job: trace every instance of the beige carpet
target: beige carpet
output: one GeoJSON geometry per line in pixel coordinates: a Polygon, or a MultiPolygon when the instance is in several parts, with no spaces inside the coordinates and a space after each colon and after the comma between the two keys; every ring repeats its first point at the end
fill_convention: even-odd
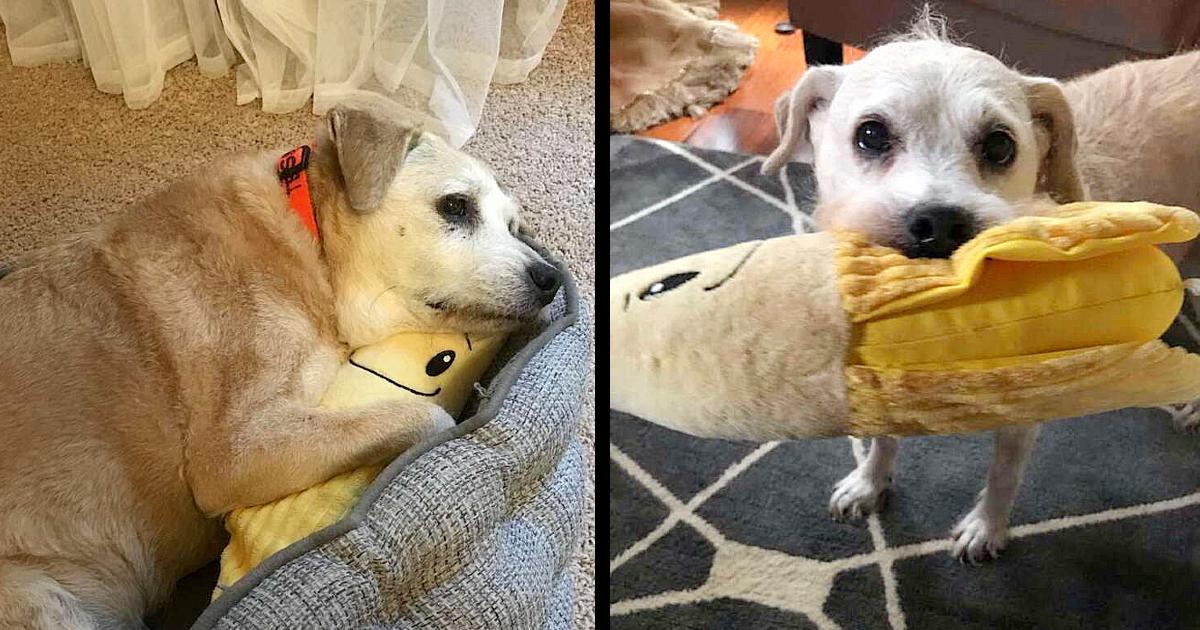
{"type": "MultiPolygon", "coordinates": [[[[201,76],[192,61],[169,71],[161,98],[146,110],[129,111],[119,97],[98,92],[88,70],[78,63],[30,68],[13,68],[4,41],[0,46],[0,262],[91,224],[210,159],[233,152],[300,142],[308,137],[315,118],[305,111],[286,115],[263,114],[255,105],[236,107],[232,75],[216,81],[201,76]]],[[[487,102],[479,132],[466,149],[489,162],[523,202],[528,220],[544,244],[567,260],[594,312],[595,140],[595,0],[569,0],[564,18],[540,65],[523,85],[495,86],[487,102]]],[[[577,628],[594,628],[595,556],[594,446],[595,418],[593,374],[585,406],[584,439],[591,461],[587,537],[575,564],[578,596],[577,628]]]]}

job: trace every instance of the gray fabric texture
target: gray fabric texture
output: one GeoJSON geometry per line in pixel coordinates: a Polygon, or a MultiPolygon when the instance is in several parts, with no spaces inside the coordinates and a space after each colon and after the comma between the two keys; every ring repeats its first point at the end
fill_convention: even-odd
{"type": "Polygon", "coordinates": [[[454,429],[406,452],[383,471],[348,517],[272,556],[210,606],[193,628],[264,629],[319,628],[397,628],[512,629],[570,627],[575,596],[569,566],[584,527],[587,478],[579,435],[580,409],[589,366],[589,315],[564,264],[556,262],[568,281],[548,310],[547,325],[497,372],[475,414],[454,429]]]}

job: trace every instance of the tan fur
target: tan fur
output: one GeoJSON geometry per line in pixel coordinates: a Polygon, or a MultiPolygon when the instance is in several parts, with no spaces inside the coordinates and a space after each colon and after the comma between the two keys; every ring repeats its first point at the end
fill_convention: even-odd
{"type": "Polygon", "coordinates": [[[846,372],[852,418],[849,432],[860,436],[970,433],[1030,422],[1029,418],[1069,417],[1127,406],[1153,406],[1168,398],[1184,399],[1196,391],[1194,375],[1198,359],[1183,348],[1172,348],[1156,341],[1105,346],[1037,363],[958,372],[889,370],[847,365],[846,372]]]}
{"type": "MultiPolygon", "coordinates": [[[[331,135],[327,120],[321,125],[311,179],[322,242],[316,243],[288,208],[273,166],[283,149],[213,163],[94,229],[23,257],[0,283],[0,525],[0,628],[134,627],[166,598],[177,579],[216,558],[225,539],[218,516],[234,508],[269,501],[361,465],[382,462],[451,422],[433,405],[385,404],[348,410],[324,410],[314,405],[353,342],[391,327],[508,329],[534,315],[508,261],[541,260],[511,233],[448,237],[430,206],[447,177],[484,173],[475,187],[499,190],[484,167],[431,136],[423,135],[419,147],[375,146],[404,164],[360,186],[379,188],[355,197],[380,207],[351,209],[343,182],[351,178],[335,158],[344,140],[331,135]],[[472,275],[454,288],[455,309],[419,308],[415,288],[472,275]],[[448,240],[488,241],[495,252],[461,261],[441,261],[435,250],[448,240]],[[476,298],[490,307],[486,318],[467,308],[476,298]],[[397,287],[386,300],[378,294],[379,285],[397,287]],[[422,280],[403,276],[427,268],[422,280]]],[[[513,222],[517,205],[506,197],[483,201],[481,225],[513,222]]],[[[358,143],[387,140],[370,134],[358,143]]]]}
{"type": "Polygon", "coordinates": [[[1025,79],[1025,90],[1042,160],[1038,170],[1037,192],[1048,194],[1056,203],[1064,204],[1085,200],[1085,194],[1076,164],[1077,144],[1074,118],[1058,81],[1034,77],[1025,79]]]}
{"type": "MultiPolygon", "coordinates": [[[[1192,51],[1165,58],[1122,63],[1064,83],[1063,91],[1074,115],[1078,140],[1076,164],[1088,198],[1118,201],[1148,200],[1158,203],[1177,205],[1200,211],[1200,150],[1200,87],[1196,80],[1200,67],[1200,51],[1192,51]]],[[[1191,244],[1176,244],[1162,248],[1177,261],[1182,260],[1191,244]]]]}
{"type": "Polygon", "coordinates": [[[1076,161],[1090,198],[1114,201],[1148,200],[1158,203],[1200,209],[1200,125],[1200,51],[1192,51],[1167,58],[1123,63],[1065,83],[1063,89],[1074,115],[1079,148],[1076,161]]]}

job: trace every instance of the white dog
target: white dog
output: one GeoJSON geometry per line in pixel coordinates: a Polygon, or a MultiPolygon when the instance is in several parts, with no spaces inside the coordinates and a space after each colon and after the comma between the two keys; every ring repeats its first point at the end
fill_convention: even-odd
{"type": "MultiPolygon", "coordinates": [[[[1083,199],[1148,200],[1200,209],[1200,53],[1119,65],[1062,85],[1052,79],[1021,75],[988,54],[950,42],[943,21],[924,13],[911,33],[877,48],[850,66],[814,66],[775,106],[781,143],[764,164],[764,172],[773,173],[791,158],[814,163],[818,200],[815,218],[819,227],[852,229],[914,257],[946,257],[983,228],[1008,221],[1038,205],[1027,202],[1048,196],[1059,204],[1083,199]]],[[[1006,544],[1010,512],[1039,428],[1035,425],[996,430],[994,459],[976,506],[954,527],[953,555],[973,561],[995,556],[1006,544]]],[[[878,508],[897,454],[898,439],[886,437],[873,440],[867,461],[836,485],[828,507],[835,518],[858,518],[878,508]]],[[[1198,425],[1194,405],[1177,419],[1190,429],[1198,425]]]]}

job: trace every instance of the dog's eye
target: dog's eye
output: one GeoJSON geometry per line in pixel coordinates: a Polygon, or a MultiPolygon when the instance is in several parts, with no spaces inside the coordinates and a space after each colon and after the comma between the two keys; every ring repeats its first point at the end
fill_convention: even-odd
{"type": "Polygon", "coordinates": [[[873,156],[878,156],[886,153],[892,148],[892,141],[889,130],[884,123],[874,120],[868,120],[859,125],[855,134],[855,142],[860,151],[873,156]]]}
{"type": "Polygon", "coordinates": [[[700,272],[685,272],[671,275],[652,284],[639,295],[639,299],[646,300],[654,298],[664,293],[674,289],[691,280],[697,276],[700,272]]]}
{"type": "Polygon", "coordinates": [[[1011,164],[1015,157],[1016,147],[1014,140],[1007,132],[998,130],[991,132],[985,136],[980,145],[980,156],[989,165],[1002,167],[1011,164]]]}
{"type": "Polygon", "coordinates": [[[432,358],[428,362],[425,369],[427,375],[431,377],[435,377],[440,375],[447,371],[451,366],[456,356],[455,352],[451,350],[447,350],[438,353],[432,358]]]}
{"type": "Polygon", "coordinates": [[[476,213],[476,206],[473,197],[465,194],[457,193],[444,196],[438,199],[436,206],[438,212],[449,221],[457,223],[461,223],[469,221],[476,213]]]}

